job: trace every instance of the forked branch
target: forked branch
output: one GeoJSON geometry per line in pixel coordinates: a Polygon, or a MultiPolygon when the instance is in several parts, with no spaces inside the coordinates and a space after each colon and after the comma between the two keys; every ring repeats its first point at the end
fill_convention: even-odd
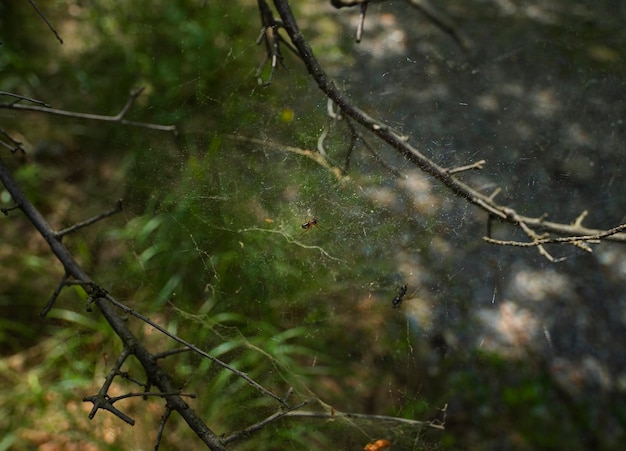
{"type": "MultiPolygon", "coordinates": [[[[614,233],[609,233],[605,230],[600,230],[585,228],[579,223],[567,224],[545,221],[543,217],[537,218],[528,217],[518,214],[515,210],[496,203],[493,196],[487,196],[473,188],[454,175],[460,171],[481,167],[482,163],[454,169],[448,169],[438,165],[410,143],[404,135],[369,115],[348,100],[329,78],[315,57],[312,50],[297,24],[287,0],[274,0],[275,7],[282,20],[283,25],[299,55],[309,72],[325,95],[337,105],[345,116],[349,117],[382,140],[423,171],[431,175],[455,194],[485,211],[490,217],[522,228],[528,234],[529,230],[534,234],[545,232],[571,236],[568,242],[578,242],[580,236],[601,236],[601,239],[626,243],[626,234],[619,229],[614,233]]],[[[542,244],[535,244],[538,248],[542,244]]]]}
{"type": "MultiPolygon", "coordinates": [[[[45,219],[28,199],[16,183],[7,167],[0,159],[0,179],[16,204],[22,211],[47,242],[56,257],[64,267],[66,275],[59,288],[66,283],[66,279],[70,277],[82,283],[89,296],[94,297],[93,302],[99,309],[114,331],[120,338],[124,344],[125,348],[115,367],[116,372],[131,353],[139,361],[151,383],[161,391],[166,399],[168,407],[177,411],[190,427],[211,450],[226,450],[219,438],[203,421],[189,405],[184,401],[175,387],[168,373],[158,366],[154,355],[146,349],[130,330],[125,319],[118,314],[115,307],[110,301],[109,296],[105,297],[94,287],[98,287],[76,261],[45,219]]],[[[130,424],[134,422],[132,418],[115,408],[108,397],[108,380],[116,376],[118,372],[110,374],[100,392],[89,399],[94,405],[90,418],[100,409],[108,410],[130,424]]]]}
{"type": "Polygon", "coordinates": [[[142,87],[131,92],[129,98],[124,106],[117,115],[102,115],[87,113],[82,113],[52,108],[46,105],[27,105],[20,103],[20,100],[27,100],[32,102],[32,100],[17,95],[13,95],[17,100],[7,103],[0,103],[0,109],[5,109],[38,112],[54,115],[79,119],[94,120],[106,122],[113,122],[126,125],[171,132],[177,135],[177,129],[175,125],[164,125],[134,121],[125,119],[126,114],[138,97],[143,92],[144,88],[142,87]]]}

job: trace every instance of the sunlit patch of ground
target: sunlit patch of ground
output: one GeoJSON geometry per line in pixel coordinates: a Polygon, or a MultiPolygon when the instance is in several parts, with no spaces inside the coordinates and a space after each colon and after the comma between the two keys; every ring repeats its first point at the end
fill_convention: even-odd
{"type": "Polygon", "coordinates": [[[533,340],[540,336],[540,322],[530,310],[522,308],[512,301],[501,301],[496,308],[482,308],[477,315],[482,327],[479,339],[479,347],[485,349],[496,352],[506,357],[515,358],[521,358],[527,356],[527,348],[533,340]]]}

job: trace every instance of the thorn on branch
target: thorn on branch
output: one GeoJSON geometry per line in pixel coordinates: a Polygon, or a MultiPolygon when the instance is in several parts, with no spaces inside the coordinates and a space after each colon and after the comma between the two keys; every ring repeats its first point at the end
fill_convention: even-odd
{"type": "Polygon", "coordinates": [[[62,289],[67,285],[67,281],[69,276],[66,272],[62,278],[60,282],[50,298],[40,313],[40,317],[46,317],[49,312],[52,308],[62,289]]]}
{"type": "Polygon", "coordinates": [[[93,402],[93,407],[89,415],[89,419],[93,419],[95,415],[99,409],[103,409],[109,411],[121,419],[129,425],[134,426],[135,420],[118,409],[113,406],[108,395],[104,394],[95,395],[83,398],[83,402],[93,402]]]}
{"type": "Polygon", "coordinates": [[[15,205],[11,207],[1,207],[0,210],[5,216],[8,216],[10,212],[10,211],[15,210],[20,208],[19,205],[15,205]]]}
{"type": "Polygon", "coordinates": [[[497,187],[494,191],[488,198],[491,201],[493,201],[497,195],[501,192],[501,188],[499,187],[497,187]]]}
{"type": "MultiPolygon", "coordinates": [[[[148,393],[152,385],[148,383],[144,383],[137,379],[131,376],[130,375],[127,371],[124,371],[118,370],[115,375],[120,377],[133,383],[140,387],[143,387],[145,393],[148,393]]],[[[145,400],[148,397],[144,397],[145,400]]]]}
{"type": "Polygon", "coordinates": [[[172,410],[169,406],[166,406],[165,410],[162,416],[161,417],[157,434],[155,441],[154,450],[158,450],[159,448],[163,433],[166,423],[168,420],[171,414],[172,410]]]}
{"type": "Polygon", "coordinates": [[[582,227],[582,223],[585,218],[588,214],[588,210],[584,210],[576,219],[573,224],[573,225],[578,227],[582,227]]]}
{"type": "Polygon", "coordinates": [[[470,170],[479,170],[483,169],[485,164],[486,164],[486,160],[481,160],[474,163],[446,170],[448,174],[452,175],[458,173],[470,170]]]}

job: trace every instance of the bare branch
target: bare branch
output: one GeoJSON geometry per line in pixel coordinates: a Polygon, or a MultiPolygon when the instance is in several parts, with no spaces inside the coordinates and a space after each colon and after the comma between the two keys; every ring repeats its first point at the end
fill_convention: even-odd
{"type": "Polygon", "coordinates": [[[112,209],[108,211],[84,221],[67,228],[60,231],[56,232],[56,236],[60,239],[66,235],[75,231],[81,228],[86,227],[96,222],[111,216],[118,213],[122,210],[122,201],[121,199],[116,202],[116,206],[112,209]]]}
{"type": "Polygon", "coordinates": [[[351,7],[358,5],[362,5],[364,3],[370,3],[386,1],[387,0],[330,0],[331,4],[336,8],[351,7]]]}
{"type": "Polygon", "coordinates": [[[68,276],[66,272],[62,278],[60,282],[50,298],[40,313],[40,316],[43,317],[47,316],[47,315],[52,308],[61,291],[67,284],[68,276]]]}
{"type": "MultiPolygon", "coordinates": [[[[486,236],[482,238],[486,241],[493,244],[520,247],[533,247],[545,244],[568,243],[574,244],[577,243],[590,243],[597,244],[603,239],[619,233],[626,229],[626,224],[622,224],[618,226],[605,231],[599,231],[596,234],[563,237],[545,238],[539,238],[529,242],[499,240],[486,236]]],[[[583,248],[585,250],[591,253],[591,250],[583,248]]]]}
{"type": "Polygon", "coordinates": [[[163,432],[166,424],[171,415],[172,409],[170,409],[167,405],[161,418],[155,441],[154,451],[155,449],[155,451],[159,449],[160,443],[162,439],[163,432]]]}
{"type": "Polygon", "coordinates": [[[10,103],[0,104],[0,109],[11,109],[15,110],[39,112],[78,119],[95,120],[107,122],[113,122],[131,126],[146,128],[156,130],[173,132],[174,134],[178,134],[176,126],[172,125],[162,125],[128,120],[124,119],[125,116],[130,107],[145,88],[138,88],[130,94],[129,100],[118,114],[113,116],[101,115],[86,113],[80,113],[71,111],[56,109],[44,106],[24,105],[16,102],[10,103]]]}
{"type": "Polygon", "coordinates": [[[283,28],[282,22],[276,19],[268,5],[266,0],[258,0],[258,5],[261,16],[262,28],[257,41],[257,45],[263,42],[266,48],[266,55],[264,60],[257,70],[256,75],[259,85],[267,86],[271,83],[275,71],[279,63],[284,67],[284,60],[280,48],[281,44],[285,45],[290,51],[299,56],[297,51],[293,46],[283,39],[279,32],[280,28],[283,28]],[[268,61],[271,61],[270,66],[270,74],[264,82],[261,77],[262,72],[268,61]]]}
{"type": "MultiPolygon", "coordinates": [[[[452,38],[465,52],[472,52],[473,45],[469,39],[460,32],[457,25],[450,19],[443,14],[439,12],[429,3],[425,0],[407,0],[409,4],[419,11],[422,15],[436,27],[452,38]]],[[[360,42],[363,29],[365,16],[367,8],[370,3],[380,2],[388,0],[331,0],[331,4],[336,8],[360,6],[359,21],[357,26],[356,39],[356,43],[360,42]]]]}
{"type": "MultiPolygon", "coordinates": [[[[299,29],[287,0],[273,0],[276,8],[282,20],[284,27],[311,75],[317,83],[319,88],[340,108],[344,115],[353,119],[367,130],[376,135],[423,171],[431,175],[455,194],[482,209],[492,217],[522,227],[522,224],[534,233],[546,231],[563,235],[593,235],[605,233],[604,231],[584,228],[577,224],[571,225],[546,221],[542,218],[535,218],[523,216],[509,208],[495,203],[494,196],[486,196],[458,179],[446,169],[438,165],[409,143],[405,136],[374,118],[355,106],[342,94],[328,77],[316,59],[311,48],[299,29]]],[[[603,235],[603,239],[622,242],[626,242],[626,234],[621,232],[608,235],[603,235]]]]}
{"type": "Polygon", "coordinates": [[[16,98],[16,102],[21,101],[19,100],[24,100],[41,105],[47,107],[51,106],[44,102],[31,98],[20,95],[17,94],[4,91],[0,91],[0,95],[10,96],[16,98]]]}
{"type": "Polygon", "coordinates": [[[170,356],[179,354],[192,351],[188,348],[186,347],[182,347],[184,348],[179,348],[166,351],[159,353],[155,353],[154,356],[156,360],[166,358],[170,356]]]}
{"type": "Polygon", "coordinates": [[[108,411],[112,413],[128,424],[134,427],[135,420],[118,409],[113,406],[109,399],[108,395],[104,394],[104,395],[99,394],[83,398],[84,402],[93,402],[93,407],[89,415],[89,419],[93,419],[95,415],[99,409],[103,409],[108,411]]]}
{"type": "MultiPolygon", "coordinates": [[[[158,387],[161,392],[166,393],[167,402],[171,409],[177,411],[189,426],[208,447],[213,450],[226,451],[219,438],[202,420],[192,408],[178,394],[169,394],[177,392],[168,374],[156,364],[154,357],[141,343],[130,330],[125,319],[119,316],[116,310],[110,302],[110,295],[105,299],[98,297],[93,301],[116,334],[126,346],[116,365],[117,370],[131,352],[142,366],[152,385],[158,387]]],[[[68,250],[56,236],[54,231],[40,213],[26,197],[14,180],[10,173],[0,158],[0,179],[15,202],[46,241],[57,258],[63,265],[67,275],[78,281],[83,283],[90,296],[94,290],[88,286],[95,284],[78,264],[68,250]]],[[[91,418],[100,407],[110,411],[129,423],[134,420],[113,407],[107,400],[106,393],[114,376],[111,372],[98,395],[85,399],[94,403],[91,418]]]]}

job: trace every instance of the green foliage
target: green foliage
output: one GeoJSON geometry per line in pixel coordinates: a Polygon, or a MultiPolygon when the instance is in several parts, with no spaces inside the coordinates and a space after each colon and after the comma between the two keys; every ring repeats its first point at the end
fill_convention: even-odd
{"type": "MultiPolygon", "coordinates": [[[[508,438],[518,444],[519,449],[554,449],[558,448],[577,449],[584,449],[585,445],[580,438],[588,439],[594,435],[593,431],[588,430],[590,406],[583,402],[573,402],[556,387],[545,370],[531,365],[524,361],[512,361],[493,353],[480,352],[464,362],[465,371],[453,373],[447,380],[450,396],[446,399],[450,403],[449,414],[464,422],[466,427],[481,430],[480,440],[482,444],[502,441],[502,431],[506,431],[508,438]]],[[[442,439],[446,449],[457,449],[462,446],[482,446],[478,444],[458,443],[454,428],[442,439]]]]}

